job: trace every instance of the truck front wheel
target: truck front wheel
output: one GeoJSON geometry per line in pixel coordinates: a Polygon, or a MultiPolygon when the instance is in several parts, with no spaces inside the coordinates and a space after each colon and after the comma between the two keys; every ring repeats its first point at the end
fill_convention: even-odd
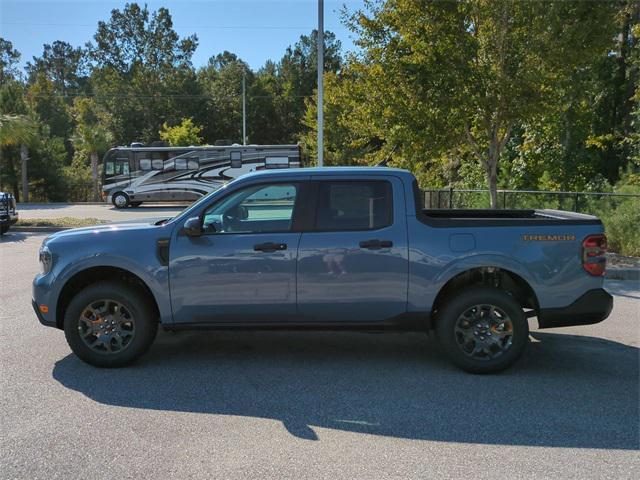
{"type": "Polygon", "coordinates": [[[112,282],[101,282],[89,286],[78,293],[71,301],[65,313],[64,324],[65,337],[72,351],[85,362],[97,367],[122,367],[131,363],[148,350],[157,333],[157,319],[154,314],[154,308],[145,295],[134,286],[127,286],[112,282]]]}
{"type": "Polygon", "coordinates": [[[473,373],[493,373],[509,368],[522,354],[528,341],[528,323],[522,308],[514,298],[502,290],[489,287],[472,287],[457,295],[450,297],[436,315],[436,332],[438,340],[450,360],[464,370],[473,373]]]}

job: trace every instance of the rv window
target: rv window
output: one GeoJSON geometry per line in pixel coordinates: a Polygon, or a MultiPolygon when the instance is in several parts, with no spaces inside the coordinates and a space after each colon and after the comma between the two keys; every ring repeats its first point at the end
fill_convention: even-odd
{"type": "Polygon", "coordinates": [[[108,175],[113,175],[114,173],[114,162],[112,161],[107,161],[105,165],[105,174],[108,175]]]}
{"type": "Polygon", "coordinates": [[[277,157],[265,157],[265,168],[289,168],[289,157],[277,157]]]}
{"type": "Polygon", "coordinates": [[[153,159],[152,164],[153,171],[154,170],[163,170],[164,168],[164,163],[162,159],[153,159]]]}
{"type": "Polygon", "coordinates": [[[185,158],[176,158],[174,159],[175,163],[175,169],[178,170],[186,170],[187,168],[187,159],[185,158]]]}
{"type": "Polygon", "coordinates": [[[231,168],[241,168],[242,166],[242,152],[240,151],[230,151],[231,168]]]}
{"type": "Polygon", "coordinates": [[[187,159],[188,161],[188,169],[191,170],[198,170],[199,168],[199,161],[198,157],[191,157],[187,159]]]}
{"type": "Polygon", "coordinates": [[[134,155],[134,169],[145,170],[151,170],[150,160],[151,156],[149,152],[135,152],[134,155]]]}
{"type": "Polygon", "coordinates": [[[129,175],[130,171],[129,161],[128,159],[124,159],[118,158],[116,163],[115,174],[118,175],[129,175]]]}

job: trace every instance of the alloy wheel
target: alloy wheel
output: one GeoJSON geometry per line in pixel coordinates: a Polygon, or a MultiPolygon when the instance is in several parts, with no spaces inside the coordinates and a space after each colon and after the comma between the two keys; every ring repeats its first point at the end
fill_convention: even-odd
{"type": "Polygon", "coordinates": [[[118,353],[126,349],[131,343],[135,335],[135,319],[129,310],[121,303],[113,300],[103,299],[91,303],[84,308],[79,318],[78,327],[80,338],[90,349],[96,352],[106,354],[118,353]]]}
{"type": "Polygon", "coordinates": [[[480,360],[489,360],[499,357],[512,347],[513,339],[513,323],[507,314],[500,308],[494,305],[486,304],[479,304],[471,307],[464,311],[458,318],[455,325],[455,336],[457,345],[465,355],[480,360]]]}

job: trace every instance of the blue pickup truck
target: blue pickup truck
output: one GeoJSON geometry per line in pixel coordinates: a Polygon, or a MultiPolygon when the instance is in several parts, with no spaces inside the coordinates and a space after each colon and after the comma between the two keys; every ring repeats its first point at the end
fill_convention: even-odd
{"type": "Polygon", "coordinates": [[[590,324],[605,320],[612,308],[612,298],[603,288],[606,242],[601,221],[593,216],[553,210],[424,210],[418,185],[411,172],[389,168],[326,168],[266,171],[245,175],[197,201],[176,217],[152,223],[136,223],[75,229],[54,234],[44,240],[39,254],[42,270],[33,281],[33,306],[41,324],[62,329],[71,348],[82,360],[99,367],[117,367],[129,364],[145,352],[153,342],[159,324],[166,329],[333,329],[434,331],[445,353],[459,368],[478,373],[496,372],[510,366],[520,357],[528,341],[528,319],[535,317],[540,328],[590,324]]]}

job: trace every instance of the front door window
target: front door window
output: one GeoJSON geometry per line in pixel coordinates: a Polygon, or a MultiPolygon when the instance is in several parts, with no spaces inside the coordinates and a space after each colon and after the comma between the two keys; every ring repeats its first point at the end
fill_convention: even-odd
{"type": "Polygon", "coordinates": [[[233,233],[268,233],[287,232],[291,230],[298,187],[294,184],[267,184],[248,187],[233,193],[214,205],[205,212],[204,219],[204,233],[228,234],[233,233]]]}

